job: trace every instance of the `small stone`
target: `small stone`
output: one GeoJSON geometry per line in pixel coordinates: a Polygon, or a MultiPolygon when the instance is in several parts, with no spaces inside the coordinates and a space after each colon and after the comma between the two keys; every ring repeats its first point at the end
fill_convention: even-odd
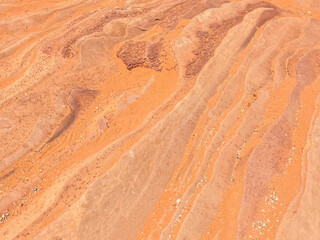
{"type": "Polygon", "coordinates": [[[131,149],[129,152],[130,157],[133,158],[134,158],[135,155],[133,151],[131,149]]]}
{"type": "Polygon", "coordinates": [[[178,204],[182,203],[181,202],[181,199],[177,199],[176,202],[178,204]]]}

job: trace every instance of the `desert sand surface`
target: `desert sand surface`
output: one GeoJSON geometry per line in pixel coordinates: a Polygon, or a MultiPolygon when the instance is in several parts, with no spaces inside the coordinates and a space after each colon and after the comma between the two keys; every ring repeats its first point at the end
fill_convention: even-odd
{"type": "Polygon", "coordinates": [[[320,240],[320,0],[46,0],[0,0],[0,240],[129,240],[177,239],[182,240],[320,240]]]}

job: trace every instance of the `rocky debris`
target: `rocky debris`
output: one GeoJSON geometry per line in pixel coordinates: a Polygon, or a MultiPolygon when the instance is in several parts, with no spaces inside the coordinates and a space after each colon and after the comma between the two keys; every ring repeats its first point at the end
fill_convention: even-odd
{"type": "Polygon", "coordinates": [[[117,51],[117,56],[122,59],[123,63],[126,65],[128,70],[131,70],[138,67],[150,68],[158,71],[162,71],[161,62],[161,48],[162,44],[159,42],[149,43],[145,41],[128,41],[117,51]]]}
{"type": "Polygon", "coordinates": [[[10,216],[10,214],[8,210],[4,211],[2,215],[0,217],[0,223],[1,225],[4,221],[8,221],[8,216],[10,216]]]}

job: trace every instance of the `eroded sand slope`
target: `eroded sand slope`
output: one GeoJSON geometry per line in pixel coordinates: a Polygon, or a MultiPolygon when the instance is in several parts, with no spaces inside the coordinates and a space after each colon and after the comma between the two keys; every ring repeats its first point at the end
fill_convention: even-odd
{"type": "Polygon", "coordinates": [[[320,240],[320,2],[316,0],[243,0],[239,1],[217,0],[90,0],[86,1],[46,0],[5,0],[0,3],[0,239],[84,239],[88,240],[157,239],[193,240],[197,239],[234,240],[251,239],[320,240]]]}

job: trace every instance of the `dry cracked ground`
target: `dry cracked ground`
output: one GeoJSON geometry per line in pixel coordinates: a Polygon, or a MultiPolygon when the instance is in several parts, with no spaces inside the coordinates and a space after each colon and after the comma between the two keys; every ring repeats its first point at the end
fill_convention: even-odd
{"type": "Polygon", "coordinates": [[[320,0],[127,0],[0,0],[0,239],[69,240],[125,240],[129,239],[228,240],[320,240],[320,0]]]}

